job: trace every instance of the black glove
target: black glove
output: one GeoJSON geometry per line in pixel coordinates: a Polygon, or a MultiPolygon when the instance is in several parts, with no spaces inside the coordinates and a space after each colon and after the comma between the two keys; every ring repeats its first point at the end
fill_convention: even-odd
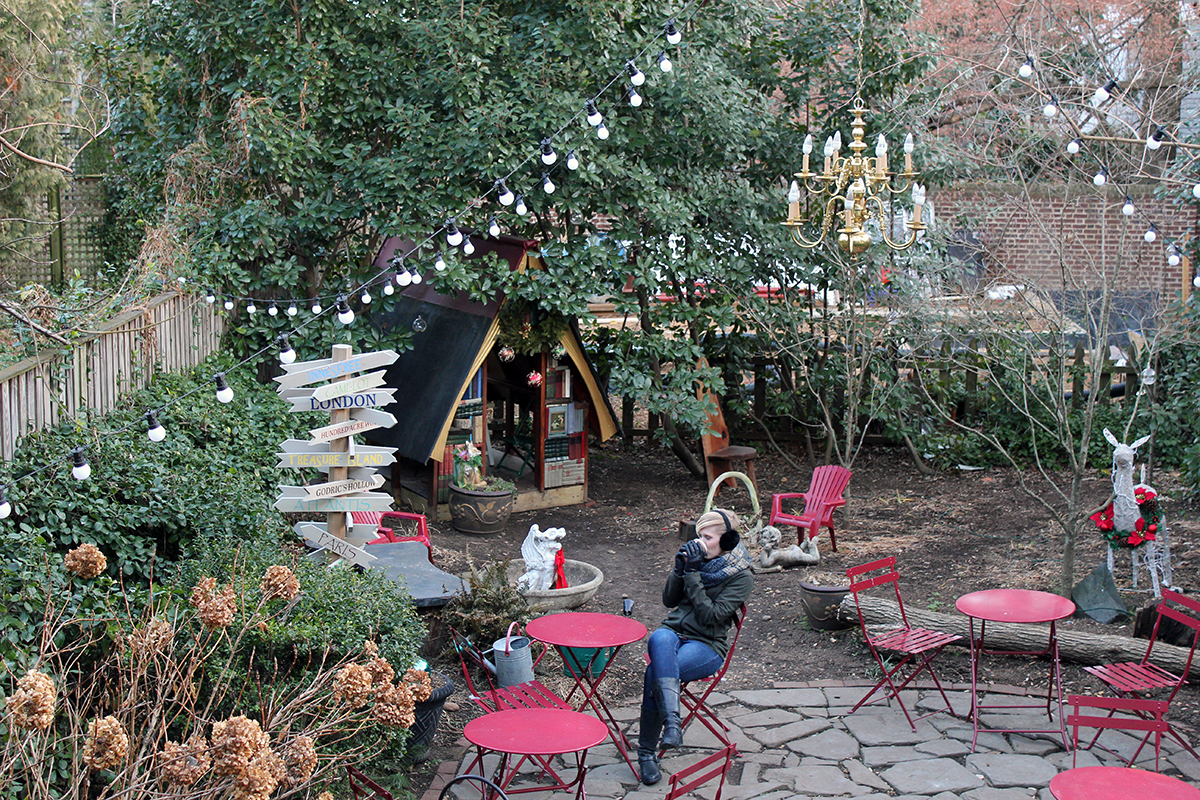
{"type": "Polygon", "coordinates": [[[686,545],[683,545],[676,554],[673,573],[676,577],[682,577],[684,573],[687,561],[686,545]]]}
{"type": "Polygon", "coordinates": [[[703,564],[706,553],[704,546],[698,539],[692,539],[685,543],[681,549],[681,553],[685,556],[685,563],[683,569],[684,574],[698,571],[703,564]]]}

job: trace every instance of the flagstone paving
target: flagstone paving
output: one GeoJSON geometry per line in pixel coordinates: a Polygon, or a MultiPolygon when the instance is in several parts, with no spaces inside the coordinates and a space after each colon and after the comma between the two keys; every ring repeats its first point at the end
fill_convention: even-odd
{"type": "MultiPolygon", "coordinates": [[[[870,686],[823,681],[813,684],[774,684],[771,688],[714,693],[709,700],[728,727],[739,752],[721,794],[728,800],[780,800],[851,797],[861,800],[1031,800],[1052,800],[1047,786],[1054,774],[1072,767],[1072,753],[1065,751],[1057,734],[981,733],[973,753],[968,691],[957,685],[949,695],[957,717],[942,713],[917,721],[915,733],[897,705],[874,702],[849,715],[849,710],[870,686]]],[[[663,780],[654,786],[642,786],[609,741],[589,752],[586,793],[602,800],[657,800],[667,793],[669,775],[717,749],[717,739],[697,723],[685,730],[685,747],[667,754],[662,763],[663,780]]],[[[1200,784],[1200,764],[1173,741],[1164,738],[1161,771],[1193,784],[1200,784]]],[[[998,727],[1054,727],[1044,716],[1023,708],[986,714],[984,720],[998,727]]],[[[462,740],[463,758],[445,762],[423,800],[436,800],[446,781],[462,771],[474,757],[462,740]]],[[[940,696],[928,687],[902,693],[911,713],[924,714],[941,705],[940,696]]],[[[1033,703],[1018,687],[990,687],[983,703],[1014,705],[1033,703]]],[[[1099,742],[1127,759],[1140,740],[1120,731],[1105,731],[1099,742]]],[[[1122,765],[1125,761],[1098,748],[1077,753],[1076,766],[1122,765]]],[[[636,738],[637,707],[631,703],[613,709],[632,739],[636,738]]],[[[537,769],[527,766],[511,786],[516,789],[538,785],[537,769]]],[[[460,800],[479,797],[478,789],[459,783],[449,793],[460,800]]],[[[1153,742],[1140,754],[1137,766],[1154,769],[1153,742]]],[[[698,789],[692,797],[714,800],[718,783],[714,781],[698,789]]],[[[552,793],[535,791],[522,796],[535,800],[547,800],[552,793]]],[[[495,768],[496,756],[487,757],[485,768],[495,768]]]]}

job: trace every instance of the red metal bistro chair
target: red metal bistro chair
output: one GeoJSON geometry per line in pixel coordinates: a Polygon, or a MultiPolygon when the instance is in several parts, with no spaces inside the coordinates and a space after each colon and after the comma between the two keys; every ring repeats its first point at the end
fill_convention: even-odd
{"type": "Polygon", "coordinates": [[[677,800],[690,794],[697,788],[716,777],[721,777],[713,800],[720,800],[725,779],[734,759],[739,755],[735,745],[730,744],[699,761],[672,774],[669,779],[669,790],[664,800],[677,800]]]}
{"type": "Polygon", "coordinates": [[[832,516],[834,509],[845,505],[844,492],[852,475],[851,470],[835,465],[827,465],[815,468],[808,491],[803,493],[780,493],[772,495],[771,513],[767,524],[772,526],[789,525],[806,530],[809,538],[818,532],[820,527],[829,528],[831,551],[837,552],[835,531],[832,516]],[[804,499],[804,510],[799,514],[787,513],[782,510],[783,500],[804,499]]]}
{"type": "Polygon", "coordinates": [[[349,787],[354,800],[393,800],[393,795],[382,788],[379,784],[368,778],[354,766],[346,765],[349,787]]]}
{"type": "MultiPolygon", "coordinates": [[[[1200,602],[1163,587],[1157,616],[1145,655],[1140,661],[1085,667],[1087,671],[1100,679],[1121,698],[1143,699],[1147,692],[1170,690],[1164,701],[1169,704],[1186,682],[1200,637],[1200,602]],[[1155,665],[1150,661],[1164,616],[1192,629],[1191,644],[1183,670],[1177,675],[1155,665]],[[1174,608],[1169,604],[1175,604],[1184,608],[1174,608]]],[[[1200,758],[1189,742],[1168,724],[1168,733],[1195,758],[1200,758]]],[[[1150,719],[1146,712],[1134,710],[1136,714],[1144,719],[1150,719]]],[[[1100,736],[1099,731],[1091,744],[1100,736]]]]}
{"type": "MultiPolygon", "coordinates": [[[[1079,727],[1092,727],[1100,729],[1100,733],[1107,729],[1146,731],[1145,736],[1126,764],[1131,767],[1153,733],[1155,740],[1155,771],[1159,770],[1162,734],[1170,732],[1170,725],[1163,719],[1169,704],[1163,701],[1071,695],[1068,700],[1074,711],[1067,716],[1066,724],[1073,728],[1073,768],[1075,764],[1075,755],[1079,750],[1079,727]],[[1108,716],[1085,715],[1080,713],[1081,708],[1108,709],[1108,716]],[[1114,716],[1116,711],[1126,711],[1134,713],[1136,717],[1114,716]]],[[[1089,747],[1098,746],[1112,753],[1094,740],[1089,747]]]]}
{"type": "Polygon", "coordinates": [[[947,644],[961,639],[961,636],[909,626],[900,592],[894,556],[866,564],[848,569],[846,573],[850,581],[850,590],[853,595],[863,635],[884,676],[851,710],[850,714],[865,704],[884,684],[888,685],[887,698],[894,698],[915,731],[915,721],[898,695],[922,670],[927,671],[937,687],[945,703],[945,709],[938,709],[916,719],[922,719],[945,710],[953,713],[950,702],[931,664],[947,644]],[[872,635],[869,631],[859,600],[859,593],[889,583],[893,585],[902,623],[901,627],[872,635]],[[904,657],[893,666],[889,667],[880,651],[898,652],[904,657]],[[894,679],[902,676],[901,670],[910,664],[914,667],[898,685],[894,679]]]}

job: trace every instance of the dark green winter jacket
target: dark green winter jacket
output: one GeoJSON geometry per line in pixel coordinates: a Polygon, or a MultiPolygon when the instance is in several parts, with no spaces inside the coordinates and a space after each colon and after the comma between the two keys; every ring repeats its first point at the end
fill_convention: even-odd
{"type": "Polygon", "coordinates": [[[669,573],[662,595],[662,603],[672,610],[662,624],[682,637],[705,644],[724,657],[728,650],[727,635],[738,609],[750,596],[754,581],[751,569],[743,569],[721,583],[708,587],[703,585],[700,572],[690,572],[681,577],[669,573]]]}

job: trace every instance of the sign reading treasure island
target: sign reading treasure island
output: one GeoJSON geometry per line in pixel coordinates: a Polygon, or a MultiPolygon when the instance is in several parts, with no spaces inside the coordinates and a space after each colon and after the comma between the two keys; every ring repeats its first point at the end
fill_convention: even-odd
{"type": "Polygon", "coordinates": [[[382,389],[384,371],[378,368],[392,364],[399,356],[390,350],[353,355],[349,345],[333,345],[331,358],[285,365],[285,374],[275,378],[280,396],[292,405],[291,412],[330,412],[329,424],[309,430],[310,440],[289,439],[281,444],[278,467],[292,469],[317,469],[327,476],[326,482],[302,486],[281,486],[274,508],[284,512],[326,513],[327,522],[299,522],[295,528],[308,542],[350,562],[364,566],[376,559],[363,549],[345,541],[345,532],[352,523],[347,515],[356,512],[382,512],[391,508],[391,495],[378,491],[385,479],[374,471],[395,463],[395,449],[355,444],[354,435],[396,424],[395,416],[377,409],[393,402],[392,389],[382,389]]]}

